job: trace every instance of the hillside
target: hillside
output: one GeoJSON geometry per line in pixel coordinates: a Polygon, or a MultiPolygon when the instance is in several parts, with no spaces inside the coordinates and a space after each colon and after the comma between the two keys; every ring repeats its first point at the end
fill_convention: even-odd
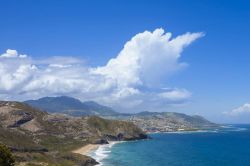
{"type": "Polygon", "coordinates": [[[25,102],[35,107],[50,112],[57,112],[64,113],[70,115],[76,116],[89,115],[97,115],[102,117],[106,119],[121,120],[132,122],[144,131],[147,132],[164,132],[184,130],[194,130],[205,129],[214,127],[218,127],[217,125],[211,122],[200,116],[196,115],[192,116],[193,115],[187,115],[182,113],[168,112],[147,112],[147,111],[134,114],[124,114],[116,112],[110,107],[103,106],[97,103],[92,101],[88,102],[82,102],[79,100],[70,97],[64,96],[59,97],[46,97],[36,100],[30,100],[25,102]]]}
{"type": "Polygon", "coordinates": [[[61,114],[51,114],[37,110],[27,104],[16,102],[0,101],[0,143],[6,144],[13,152],[18,162],[27,163],[33,163],[37,162],[48,163],[54,165],[83,165],[90,166],[96,164],[95,160],[87,156],[84,156],[71,153],[71,151],[89,143],[98,143],[105,142],[108,140],[130,140],[147,138],[143,131],[137,127],[132,123],[114,120],[106,120],[95,116],[87,117],[73,117],[61,114]]]}
{"type": "Polygon", "coordinates": [[[197,115],[192,116],[181,113],[169,112],[139,112],[141,113],[133,114],[122,114],[118,116],[111,116],[105,117],[103,118],[114,119],[118,119],[127,121],[132,122],[142,129],[143,131],[148,132],[169,132],[173,131],[190,130],[195,130],[206,129],[216,127],[218,127],[218,125],[209,121],[202,117],[197,115]]]}
{"type": "Polygon", "coordinates": [[[105,106],[99,104],[93,101],[90,101],[82,102],[79,100],[71,97],[65,96],[62,96],[58,97],[44,97],[37,100],[28,100],[23,102],[26,103],[41,110],[46,111],[52,113],[63,113],[74,116],[78,116],[95,115],[100,115],[105,116],[110,115],[114,115],[119,114],[112,109],[112,108],[105,106]]]}

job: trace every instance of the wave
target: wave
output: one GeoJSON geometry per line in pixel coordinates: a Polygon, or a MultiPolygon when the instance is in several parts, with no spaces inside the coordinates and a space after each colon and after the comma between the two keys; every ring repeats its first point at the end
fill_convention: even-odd
{"type": "Polygon", "coordinates": [[[108,157],[111,152],[112,145],[113,147],[115,144],[123,142],[124,141],[112,141],[110,142],[109,143],[109,144],[100,145],[97,150],[96,150],[91,153],[90,154],[91,157],[93,158],[99,163],[98,166],[102,166],[103,164],[103,160],[108,157]]]}
{"type": "Polygon", "coordinates": [[[246,128],[234,128],[230,130],[228,131],[245,131],[249,129],[246,128]]]}
{"type": "Polygon", "coordinates": [[[236,132],[250,130],[247,128],[242,127],[231,125],[224,125],[226,126],[221,126],[222,129],[219,131],[226,132],[236,132]]]}

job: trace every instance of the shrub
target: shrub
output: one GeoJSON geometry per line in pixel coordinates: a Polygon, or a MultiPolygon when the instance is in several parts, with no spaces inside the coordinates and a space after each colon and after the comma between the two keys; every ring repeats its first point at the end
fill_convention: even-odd
{"type": "Polygon", "coordinates": [[[14,158],[11,153],[8,147],[2,144],[0,144],[0,165],[3,166],[14,166],[15,162],[14,158]]]}

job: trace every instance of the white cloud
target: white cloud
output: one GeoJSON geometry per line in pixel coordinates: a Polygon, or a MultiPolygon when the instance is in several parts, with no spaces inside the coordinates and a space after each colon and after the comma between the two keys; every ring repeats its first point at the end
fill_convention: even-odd
{"type": "Polygon", "coordinates": [[[125,45],[117,57],[110,60],[109,61],[106,66],[104,66],[92,69],[92,73],[103,75],[107,78],[115,80],[119,86],[126,86],[142,84],[151,85],[159,81],[164,77],[169,75],[185,66],[185,63],[179,63],[178,61],[183,48],[190,44],[190,43],[198,38],[204,35],[201,33],[187,33],[177,37],[171,40],[171,33],[164,33],[164,29],[157,29],[152,32],[146,31],[142,33],[136,35],[129,41],[125,45]]]}
{"type": "Polygon", "coordinates": [[[115,58],[109,60],[105,66],[91,67],[84,65],[84,61],[71,57],[52,57],[41,60],[33,59],[26,55],[19,55],[17,51],[8,49],[5,53],[0,56],[0,96],[10,99],[24,99],[36,98],[45,96],[66,95],[77,97],[83,100],[95,100],[119,108],[138,108],[143,105],[149,105],[156,106],[157,104],[162,106],[168,104],[182,102],[191,97],[191,93],[184,89],[178,89],[176,88],[165,90],[160,89],[159,84],[172,74],[186,66],[187,63],[179,62],[183,49],[197,39],[204,35],[201,33],[187,33],[171,39],[171,33],[164,33],[164,29],[157,29],[152,32],[146,31],[136,35],[124,45],[124,47],[115,58]],[[155,91],[157,87],[161,90],[155,91]]]}
{"type": "Polygon", "coordinates": [[[20,54],[19,57],[22,58],[27,58],[27,55],[25,54],[20,54]]]}
{"type": "Polygon", "coordinates": [[[16,50],[8,49],[7,48],[6,52],[1,55],[0,54],[0,58],[15,58],[19,57],[22,58],[26,58],[27,56],[28,55],[20,54],[20,56],[16,50]]]}
{"type": "Polygon", "coordinates": [[[240,116],[248,114],[250,114],[250,103],[247,103],[237,108],[232,110],[233,111],[227,112],[223,112],[224,114],[232,116],[240,116]]]}
{"type": "Polygon", "coordinates": [[[59,64],[49,64],[49,67],[62,68],[67,68],[73,66],[69,64],[68,65],[60,64],[59,64]]]}
{"type": "Polygon", "coordinates": [[[17,57],[18,55],[17,51],[15,50],[8,49],[7,48],[6,53],[2,54],[1,57],[11,58],[12,57],[17,57]]]}
{"type": "Polygon", "coordinates": [[[174,89],[172,90],[160,93],[159,94],[160,97],[164,98],[169,100],[176,101],[184,100],[190,98],[192,94],[190,93],[192,92],[190,92],[185,89],[174,89]]]}

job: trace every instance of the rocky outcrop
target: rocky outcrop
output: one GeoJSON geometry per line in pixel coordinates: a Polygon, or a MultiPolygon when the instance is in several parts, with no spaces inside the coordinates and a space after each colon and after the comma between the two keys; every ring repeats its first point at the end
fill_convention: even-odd
{"type": "Polygon", "coordinates": [[[93,141],[93,144],[101,144],[101,145],[105,144],[109,144],[108,140],[104,138],[100,139],[97,139],[93,141]]]}
{"type": "Polygon", "coordinates": [[[79,166],[93,166],[99,164],[97,161],[91,158],[80,162],[79,161],[79,166]]]}
{"type": "Polygon", "coordinates": [[[131,140],[146,139],[147,137],[147,135],[139,128],[135,125],[133,123],[124,121],[113,120],[101,119],[103,118],[93,116],[88,118],[87,121],[88,126],[94,131],[92,132],[98,133],[99,137],[109,140],[121,141],[126,140],[131,140]]]}

